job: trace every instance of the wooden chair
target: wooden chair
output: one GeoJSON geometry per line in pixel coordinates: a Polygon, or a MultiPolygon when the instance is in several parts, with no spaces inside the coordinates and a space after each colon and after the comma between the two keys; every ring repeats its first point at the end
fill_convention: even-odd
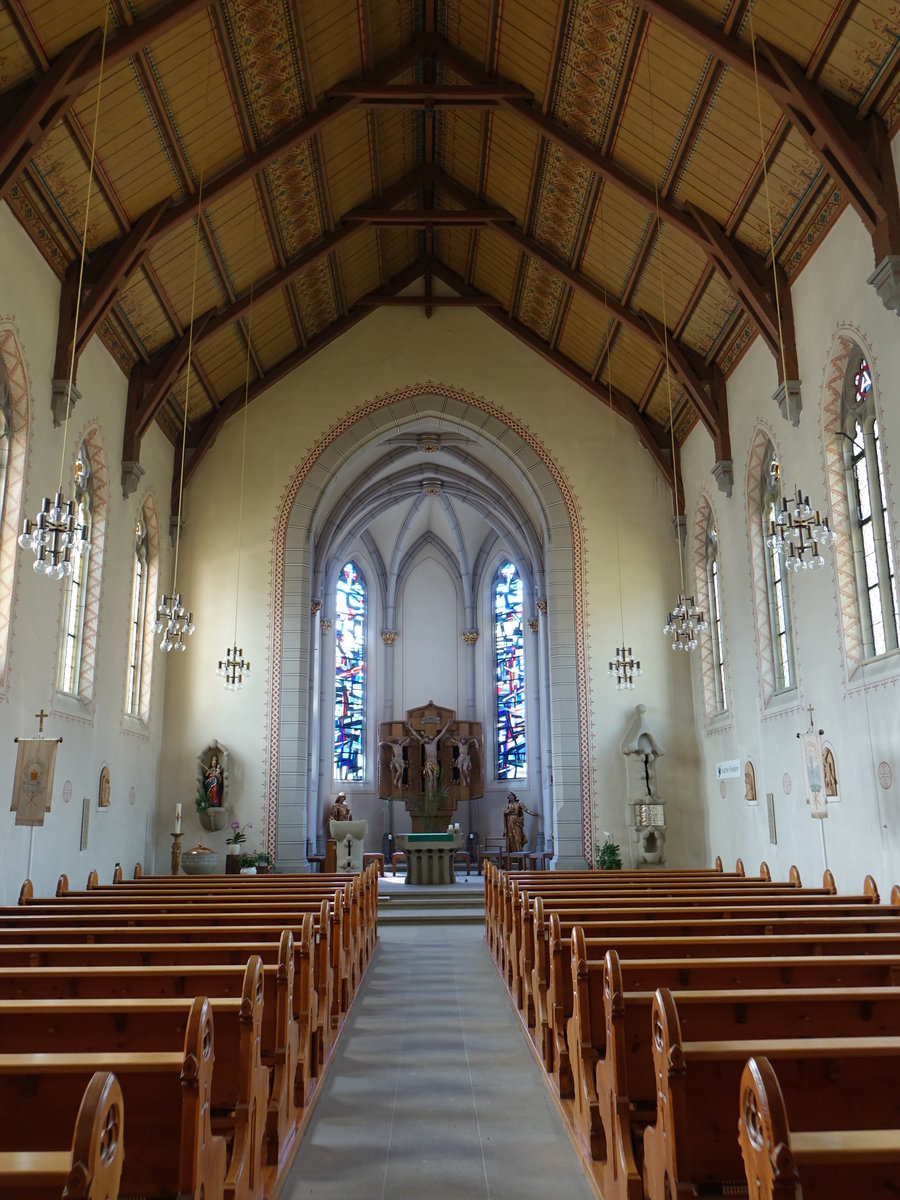
{"type": "Polygon", "coordinates": [[[479,850],[478,873],[483,875],[483,865],[485,861],[494,862],[501,868],[506,867],[507,851],[507,842],[505,837],[485,837],[479,850]]]}

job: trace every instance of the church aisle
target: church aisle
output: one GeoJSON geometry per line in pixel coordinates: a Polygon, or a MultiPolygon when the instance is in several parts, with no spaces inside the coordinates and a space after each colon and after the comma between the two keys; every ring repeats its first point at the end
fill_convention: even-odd
{"type": "Polygon", "coordinates": [[[380,947],[352,1013],[282,1194],[282,1200],[387,1200],[528,1200],[551,1196],[579,1200],[592,1194],[483,942],[483,926],[440,924],[417,926],[387,924],[380,927],[380,947]]]}

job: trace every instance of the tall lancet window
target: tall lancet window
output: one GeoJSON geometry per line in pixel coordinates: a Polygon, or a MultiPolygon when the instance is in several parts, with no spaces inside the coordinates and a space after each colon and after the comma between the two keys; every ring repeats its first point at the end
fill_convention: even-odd
{"type": "Polygon", "coordinates": [[[716,712],[724,712],[728,706],[725,669],[725,654],[724,635],[722,623],[720,579],[718,555],[718,534],[711,512],[707,522],[706,537],[706,563],[709,606],[709,615],[714,673],[716,712]]]}
{"type": "Polygon", "coordinates": [[[357,566],[352,561],[345,564],[337,581],[335,612],[335,694],[334,717],[334,777],[343,781],[361,781],[365,779],[366,625],[366,584],[357,566]]]}
{"type": "Polygon", "coordinates": [[[771,632],[776,686],[775,691],[786,691],[795,686],[794,652],[788,591],[782,559],[766,541],[770,537],[771,525],[776,518],[781,505],[780,465],[770,441],[764,459],[762,483],[762,508],[761,515],[764,543],[771,632]]]}
{"type": "Polygon", "coordinates": [[[523,582],[514,563],[508,562],[500,567],[496,577],[493,592],[497,740],[497,779],[523,779],[527,777],[527,757],[525,711],[525,664],[523,626],[523,582]]]}
{"type": "Polygon", "coordinates": [[[141,682],[143,665],[144,633],[147,599],[149,569],[148,554],[148,538],[146,525],[142,513],[136,522],[133,569],[131,613],[129,631],[128,675],[126,693],[126,713],[136,716],[140,715],[141,682]]]}
{"type": "Polygon", "coordinates": [[[858,354],[851,358],[844,389],[845,462],[858,593],[866,658],[897,648],[900,638],[900,607],[885,483],[883,452],[871,373],[867,360],[858,354]]]}
{"type": "MultiPolygon", "coordinates": [[[[64,586],[63,623],[58,672],[58,690],[74,696],[79,693],[89,556],[83,553],[74,561],[72,573],[66,578],[64,586]]],[[[90,460],[86,446],[82,444],[75,466],[74,496],[77,513],[77,522],[85,527],[85,537],[90,543],[93,512],[93,484],[90,460]]]]}

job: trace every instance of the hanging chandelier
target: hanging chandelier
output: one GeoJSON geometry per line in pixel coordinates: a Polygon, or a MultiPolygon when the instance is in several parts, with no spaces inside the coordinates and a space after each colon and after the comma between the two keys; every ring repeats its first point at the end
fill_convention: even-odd
{"type": "Polygon", "coordinates": [[[69,373],[65,395],[65,416],[58,488],[53,498],[44,496],[34,522],[24,518],[22,531],[17,540],[19,547],[24,550],[32,550],[35,556],[33,567],[35,573],[55,580],[70,576],[81,558],[90,552],[87,525],[79,519],[78,491],[81,463],[76,465],[76,494],[74,499],[65,499],[62,490],[69,418],[72,400],[85,266],[89,219],[96,155],[97,134],[109,20],[109,6],[106,4],[90,152],[88,182],[73,326],[69,373]]]}
{"type": "MultiPolygon", "coordinates": [[[[782,507],[770,522],[770,533],[766,540],[766,546],[783,559],[785,569],[791,573],[820,569],[826,564],[820,549],[832,547],[838,537],[830,527],[828,517],[822,518],[819,510],[813,510],[808,495],[796,484],[794,498],[782,497],[782,507]]],[[[791,390],[789,386],[779,292],[778,270],[763,128],[753,11],[751,6],[749,14],[749,28],[752,53],[764,189],[768,224],[770,257],[773,271],[775,302],[783,385],[789,423],[791,418],[791,390]]],[[[780,480],[780,465],[776,459],[770,467],[773,484],[780,480]]],[[[791,455],[793,461],[793,423],[790,423],[791,455]]]]}
{"type": "Polygon", "coordinates": [[[18,545],[23,549],[31,549],[35,555],[33,566],[35,573],[53,579],[71,575],[78,560],[89,552],[90,548],[85,524],[80,522],[75,499],[64,500],[62,491],[57,491],[55,498],[45,497],[33,524],[29,518],[24,519],[22,532],[18,538],[18,545]]]}
{"type": "Polygon", "coordinates": [[[192,636],[195,630],[192,612],[186,611],[180,592],[170,596],[164,595],[157,611],[157,619],[154,625],[154,632],[164,634],[160,644],[160,649],[166,652],[176,650],[184,652],[187,648],[184,636],[192,636]]]}
{"type": "Polygon", "coordinates": [[[692,652],[698,645],[698,635],[709,630],[709,624],[705,619],[704,612],[696,605],[694,596],[686,597],[682,592],[676,599],[676,604],[668,616],[663,631],[665,635],[674,637],[672,644],[673,651],[692,652]]]}
{"type": "Polygon", "coordinates": [[[236,645],[227,649],[225,659],[218,662],[217,674],[225,679],[225,689],[230,691],[241,690],[244,674],[250,672],[250,661],[243,658],[243,649],[236,645]]]}
{"type": "Polygon", "coordinates": [[[609,663],[608,675],[616,680],[616,691],[634,690],[634,678],[643,674],[640,661],[634,659],[632,648],[617,647],[615,660],[609,663]]]}

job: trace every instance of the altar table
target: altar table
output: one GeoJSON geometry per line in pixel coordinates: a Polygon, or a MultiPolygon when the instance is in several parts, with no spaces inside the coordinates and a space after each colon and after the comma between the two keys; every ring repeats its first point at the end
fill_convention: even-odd
{"type": "Polygon", "coordinates": [[[465,835],[460,832],[437,834],[418,834],[396,835],[395,842],[407,857],[406,885],[441,884],[455,884],[454,858],[465,842],[465,835]]]}

